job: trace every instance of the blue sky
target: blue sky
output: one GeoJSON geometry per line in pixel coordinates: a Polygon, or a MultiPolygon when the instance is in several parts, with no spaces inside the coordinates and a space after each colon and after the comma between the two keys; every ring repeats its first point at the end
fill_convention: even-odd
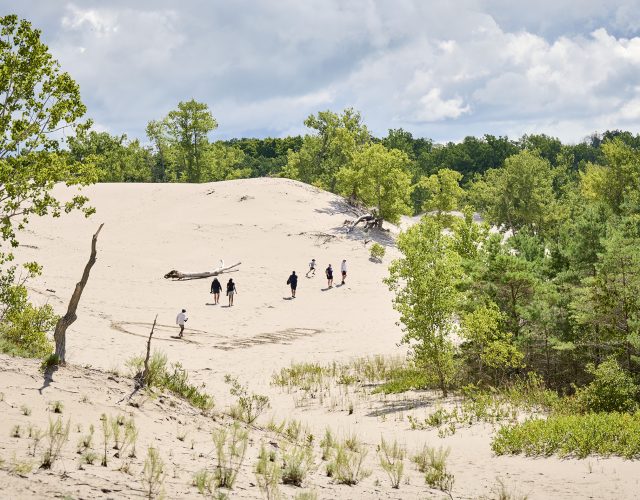
{"type": "Polygon", "coordinates": [[[640,1],[549,0],[525,1],[491,0],[435,1],[421,0],[308,0],[236,1],[94,0],[70,2],[58,0],[4,0],[4,11],[18,14],[43,31],[43,38],[63,67],[80,83],[83,99],[98,129],[145,140],[144,129],[148,120],[161,118],[180,101],[194,98],[209,105],[220,126],[210,138],[281,136],[306,132],[302,120],[321,109],[358,108],[370,129],[381,137],[390,128],[402,128],[440,142],[488,133],[516,137],[526,133],[546,133],[574,143],[595,131],[618,128],[640,133],[640,1]]]}

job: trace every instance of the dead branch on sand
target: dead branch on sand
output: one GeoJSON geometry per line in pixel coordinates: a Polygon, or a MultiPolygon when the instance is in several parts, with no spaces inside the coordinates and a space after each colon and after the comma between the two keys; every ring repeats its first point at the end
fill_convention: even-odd
{"type": "Polygon", "coordinates": [[[223,273],[228,272],[234,272],[239,270],[233,269],[241,264],[241,262],[239,262],[230,266],[223,267],[219,267],[210,272],[190,273],[183,273],[176,270],[172,270],[168,273],[164,275],[165,279],[181,280],[200,279],[216,276],[223,273]]]}

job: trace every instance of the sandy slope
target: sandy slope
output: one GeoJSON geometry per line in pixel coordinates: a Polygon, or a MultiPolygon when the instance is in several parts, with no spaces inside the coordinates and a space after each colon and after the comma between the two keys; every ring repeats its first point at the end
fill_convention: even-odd
{"type": "MultiPolygon", "coordinates": [[[[160,325],[154,343],[174,361],[181,361],[216,397],[218,410],[229,402],[223,375],[234,374],[256,391],[271,395],[273,406],[270,414],[279,419],[291,416],[306,421],[319,438],[327,424],[341,432],[357,431],[371,446],[369,464],[375,473],[353,489],[332,484],[319,470],[311,479],[321,498],[421,498],[442,495],[426,488],[420,475],[410,466],[409,484],[393,491],[376,462],[375,445],[381,436],[396,437],[413,450],[425,442],[452,447],[450,466],[456,477],[455,498],[473,498],[488,494],[498,476],[532,498],[633,498],[638,490],[639,464],[615,459],[585,461],[492,456],[489,446],[492,428],[478,424],[441,440],[434,431],[409,431],[408,414],[423,417],[436,404],[433,395],[367,400],[355,395],[342,396],[333,406],[303,405],[269,385],[271,373],[293,361],[330,361],[377,353],[403,355],[398,344],[401,334],[388,290],[382,283],[387,267],[370,261],[361,231],[347,235],[341,227],[344,220],[353,217],[339,197],[299,183],[280,179],[251,179],[204,185],[102,184],[86,190],[98,214],[87,220],[76,214],[57,220],[35,219],[21,239],[20,260],[37,260],[45,266],[44,276],[31,284],[35,300],[51,303],[61,314],[87,259],[91,235],[102,221],[105,225],[98,242],[99,254],[79,310],[79,319],[68,332],[68,360],[75,365],[124,371],[125,360],[144,349],[146,335],[156,313],[160,325]],[[233,308],[212,305],[208,280],[173,282],[162,278],[168,270],[203,271],[215,267],[221,257],[228,264],[241,260],[240,272],[232,274],[239,292],[233,308]],[[344,257],[349,263],[348,285],[327,290],[323,270],[330,261],[337,272],[344,257]],[[175,316],[181,307],[187,307],[190,318],[185,341],[175,340],[175,316]],[[292,269],[301,274],[297,298],[290,301],[286,280],[292,269]],[[315,257],[320,265],[316,278],[304,278],[309,258],[315,257]],[[355,405],[353,416],[346,413],[346,401],[355,405]]],[[[104,373],[76,369],[54,376],[55,381],[40,394],[41,381],[34,365],[0,357],[0,366],[7,365],[0,375],[0,390],[7,401],[0,404],[0,455],[6,460],[19,446],[8,437],[11,426],[21,420],[19,405],[28,404],[34,408],[32,419],[46,422],[45,401],[61,399],[73,410],[73,420],[96,421],[100,412],[132,411],[146,430],[140,440],[174,439],[176,430],[171,418],[181,418],[193,428],[198,417],[180,405],[180,411],[153,404],[136,410],[118,402],[130,387],[128,382],[105,381],[104,373]],[[80,394],[87,394],[93,405],[79,403],[80,394]]],[[[55,476],[39,472],[26,479],[0,472],[0,488],[15,498],[45,497],[62,490],[74,496],[139,497],[134,480],[90,473],[91,480],[76,470],[55,490],[55,476]],[[120,486],[107,494],[99,491],[114,480],[120,486]]],[[[192,472],[203,465],[196,459],[188,467],[174,455],[171,462],[181,464],[168,488],[169,498],[184,498],[196,492],[189,486],[192,472]]],[[[258,497],[249,463],[241,479],[240,498],[258,497]]],[[[206,419],[195,445],[211,452],[206,419]]],[[[382,237],[387,247],[386,262],[396,254],[391,233],[382,237]]],[[[256,443],[264,435],[256,430],[256,443]]]]}

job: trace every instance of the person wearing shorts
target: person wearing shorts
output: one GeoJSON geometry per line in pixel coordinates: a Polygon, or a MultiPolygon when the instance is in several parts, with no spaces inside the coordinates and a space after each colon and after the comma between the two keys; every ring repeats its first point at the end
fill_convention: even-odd
{"type": "Polygon", "coordinates": [[[291,291],[291,297],[294,298],[296,297],[296,293],[298,278],[295,271],[292,271],[292,273],[289,277],[286,284],[290,285],[291,291]]]}
{"type": "Polygon", "coordinates": [[[331,264],[329,264],[325,272],[326,272],[326,276],[328,283],[328,288],[332,288],[333,286],[333,270],[331,264]]]}
{"type": "Polygon", "coordinates": [[[346,278],[347,274],[347,263],[346,259],[343,259],[341,266],[342,281],[341,284],[344,285],[345,283],[346,278]]]}
{"type": "Polygon", "coordinates": [[[307,273],[306,272],[306,277],[309,277],[310,272],[312,276],[315,276],[316,266],[316,261],[314,257],[309,264],[309,269],[307,273]]]}
{"type": "Polygon", "coordinates": [[[213,281],[211,285],[211,292],[214,296],[214,304],[218,305],[219,301],[220,294],[222,287],[222,286],[216,276],[213,281]]]}

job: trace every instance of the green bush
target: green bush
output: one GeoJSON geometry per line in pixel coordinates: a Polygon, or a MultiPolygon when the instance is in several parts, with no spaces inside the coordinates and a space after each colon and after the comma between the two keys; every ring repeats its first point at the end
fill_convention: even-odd
{"type": "MultiPolygon", "coordinates": [[[[145,383],[150,388],[156,388],[162,390],[167,390],[176,395],[185,399],[193,406],[202,410],[208,410],[214,407],[214,403],[213,398],[202,390],[204,386],[198,387],[191,384],[187,373],[180,363],[172,363],[169,369],[167,366],[168,362],[167,357],[163,352],[155,351],[150,357],[148,365],[148,370],[145,383]]],[[[130,370],[130,374],[137,380],[141,381],[144,368],[144,357],[140,356],[135,356],[125,363],[130,370]]]]}
{"type": "Polygon", "coordinates": [[[381,262],[386,252],[385,248],[381,245],[378,243],[374,243],[370,248],[370,255],[371,259],[377,261],[377,262],[381,262]]]}
{"type": "Polygon", "coordinates": [[[53,352],[53,346],[47,335],[54,329],[59,317],[54,312],[52,307],[48,304],[40,307],[36,307],[28,303],[19,308],[9,308],[0,324],[0,351],[15,356],[38,358],[45,358],[53,352]]]}
{"type": "Polygon", "coordinates": [[[595,378],[588,386],[578,389],[576,393],[576,398],[580,405],[585,411],[594,412],[634,412],[638,406],[636,399],[639,389],[630,375],[622,369],[614,358],[609,358],[597,367],[590,363],[586,368],[588,373],[595,378]]]}
{"type": "Polygon", "coordinates": [[[551,416],[546,419],[534,418],[521,423],[503,427],[499,430],[492,442],[492,449],[497,455],[512,454],[524,454],[528,456],[550,456],[555,454],[561,457],[572,456],[582,458],[592,455],[610,456],[614,455],[632,459],[640,458],[640,411],[634,414],[614,412],[610,413],[590,413],[582,415],[567,415],[551,416]]]}

